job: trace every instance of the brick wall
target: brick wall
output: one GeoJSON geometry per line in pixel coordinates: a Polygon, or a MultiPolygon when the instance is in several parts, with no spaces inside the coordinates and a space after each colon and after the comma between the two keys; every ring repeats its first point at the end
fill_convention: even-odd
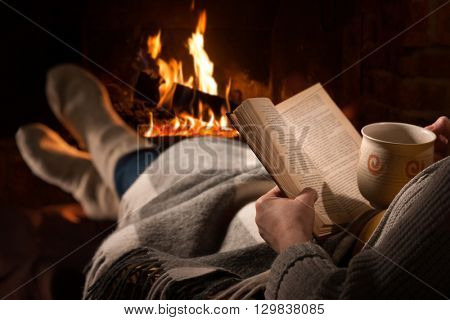
{"type": "Polygon", "coordinates": [[[272,33],[271,78],[272,98],[277,102],[283,100],[317,82],[326,83],[326,89],[358,129],[369,123],[381,121],[397,121],[423,125],[429,124],[440,115],[450,115],[450,5],[445,6],[421,22],[416,23],[444,3],[444,0],[401,0],[397,1],[371,0],[342,2],[330,0],[316,2],[301,2],[281,1],[272,33]]]}
{"type": "MultiPolygon", "coordinates": [[[[362,124],[378,121],[403,121],[423,125],[431,122],[441,115],[450,115],[450,6],[445,6],[369,57],[360,65],[361,77],[361,97],[359,111],[362,124]]],[[[361,10],[361,56],[368,54],[389,39],[395,36],[402,30],[412,25],[445,2],[438,0],[419,0],[391,2],[370,0],[362,3],[361,10]]]]}

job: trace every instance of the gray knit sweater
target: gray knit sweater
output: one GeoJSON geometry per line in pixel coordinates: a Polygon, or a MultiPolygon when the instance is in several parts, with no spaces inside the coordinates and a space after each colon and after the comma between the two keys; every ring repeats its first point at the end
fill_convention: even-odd
{"type": "Polygon", "coordinates": [[[450,156],[423,171],[403,188],[392,203],[374,234],[364,249],[350,260],[346,267],[337,267],[329,255],[320,245],[309,243],[290,247],[277,257],[272,267],[265,298],[272,299],[370,299],[374,298],[393,299],[449,298],[450,294],[450,156]]]}

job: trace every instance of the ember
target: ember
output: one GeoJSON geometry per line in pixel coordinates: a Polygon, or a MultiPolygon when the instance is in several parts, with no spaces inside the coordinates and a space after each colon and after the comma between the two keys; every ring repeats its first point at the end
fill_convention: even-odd
{"type": "Polygon", "coordinates": [[[178,84],[213,95],[218,95],[218,86],[213,76],[214,66],[204,48],[204,35],[206,28],[206,11],[202,11],[199,17],[196,29],[188,40],[187,44],[190,55],[192,55],[194,67],[194,75],[185,80],[181,61],[178,61],[172,58],[167,62],[159,57],[162,48],[161,35],[161,30],[157,35],[149,37],[147,43],[149,56],[155,60],[161,80],[159,87],[160,98],[155,110],[150,112],[149,117],[149,124],[143,135],[147,138],[161,136],[200,136],[207,135],[233,138],[239,135],[231,126],[225,112],[230,111],[230,104],[228,98],[230,91],[231,81],[228,82],[225,93],[226,105],[221,107],[221,115],[219,120],[217,120],[213,110],[209,105],[199,100],[196,112],[178,111],[173,107],[173,99],[177,85],[178,84]],[[155,118],[154,113],[163,109],[174,116],[172,119],[167,120],[155,118]]]}

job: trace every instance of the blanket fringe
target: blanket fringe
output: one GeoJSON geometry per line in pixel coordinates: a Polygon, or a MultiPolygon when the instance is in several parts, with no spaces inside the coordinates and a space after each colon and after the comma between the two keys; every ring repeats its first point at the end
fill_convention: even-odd
{"type": "Polygon", "coordinates": [[[112,264],[108,269],[86,292],[85,299],[146,299],[149,292],[153,284],[161,275],[163,271],[161,262],[157,259],[149,255],[149,250],[145,248],[138,248],[130,251],[123,255],[112,264]]]}
{"type": "MultiPolygon", "coordinates": [[[[139,248],[131,251],[123,255],[112,264],[108,268],[87,290],[84,299],[136,299],[140,300],[149,299],[209,299],[218,292],[237,283],[240,279],[235,275],[224,270],[218,269],[213,272],[203,276],[195,277],[185,281],[177,281],[170,276],[167,272],[171,267],[167,265],[163,255],[161,256],[155,252],[148,248],[139,248]]],[[[188,264],[187,261],[182,264],[188,264]]]]}

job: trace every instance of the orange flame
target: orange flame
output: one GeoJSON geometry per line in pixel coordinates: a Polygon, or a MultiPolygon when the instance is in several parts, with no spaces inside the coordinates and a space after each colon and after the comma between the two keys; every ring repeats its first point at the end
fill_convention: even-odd
{"type": "Polygon", "coordinates": [[[222,106],[221,111],[221,115],[222,113],[219,123],[220,123],[220,127],[222,130],[229,131],[233,131],[230,124],[228,117],[226,116],[226,112],[231,112],[231,107],[229,99],[229,97],[231,89],[231,78],[230,78],[226,87],[225,93],[226,109],[222,106]]]}
{"type": "MultiPolygon", "coordinates": [[[[167,62],[159,57],[162,47],[160,30],[156,36],[150,36],[147,42],[149,55],[155,60],[159,70],[159,74],[161,78],[161,82],[159,87],[160,97],[157,108],[165,106],[171,108],[173,98],[177,83],[192,88],[196,88],[201,91],[214,95],[218,94],[218,86],[213,76],[214,66],[204,48],[204,36],[207,20],[206,11],[202,11],[197,22],[196,30],[188,40],[189,53],[193,56],[194,70],[194,75],[185,80],[181,61],[171,59],[167,62]]],[[[149,114],[149,124],[147,129],[142,133],[145,137],[168,136],[172,135],[179,136],[189,136],[210,135],[228,137],[233,137],[237,136],[237,132],[231,128],[228,119],[225,114],[226,110],[230,111],[230,107],[228,97],[231,84],[231,79],[226,87],[226,109],[222,107],[220,121],[216,120],[214,113],[210,107],[199,102],[197,111],[198,118],[186,112],[176,115],[170,120],[166,121],[153,119],[153,112],[149,114]],[[203,120],[206,113],[208,116],[208,122],[203,120]]]]}
{"type": "Polygon", "coordinates": [[[216,122],[215,118],[214,113],[211,109],[208,109],[208,113],[210,118],[206,126],[207,127],[205,128],[209,130],[215,127],[216,126],[216,122]]]}
{"type": "Polygon", "coordinates": [[[149,114],[149,125],[148,129],[144,132],[144,136],[147,137],[152,137],[153,135],[154,126],[153,119],[153,114],[151,111],[149,114]]]}
{"type": "Polygon", "coordinates": [[[228,119],[225,115],[222,115],[220,119],[220,128],[223,130],[227,130],[229,128],[228,119]]]}
{"type": "Polygon", "coordinates": [[[161,51],[162,46],[161,43],[161,30],[159,30],[156,36],[149,36],[147,41],[148,51],[149,55],[153,58],[151,59],[156,59],[159,55],[161,51]]]}
{"type": "Polygon", "coordinates": [[[214,65],[210,60],[208,55],[204,49],[204,34],[206,27],[206,11],[202,11],[199,18],[196,30],[188,40],[188,44],[189,52],[193,57],[194,63],[194,68],[197,84],[199,90],[213,95],[217,95],[217,83],[213,77],[214,65]]]}
{"type": "Polygon", "coordinates": [[[225,99],[228,113],[229,112],[231,112],[231,107],[229,99],[229,97],[231,90],[231,78],[230,78],[226,87],[225,94],[225,99]]]}
{"type": "Polygon", "coordinates": [[[184,81],[184,78],[182,66],[182,62],[180,60],[179,62],[174,59],[170,59],[168,63],[161,59],[157,59],[157,64],[159,68],[159,73],[162,81],[159,87],[160,96],[160,100],[158,103],[158,108],[165,104],[171,104],[176,87],[177,82],[178,83],[186,86],[192,88],[193,80],[192,76],[186,81],[184,81]]]}

